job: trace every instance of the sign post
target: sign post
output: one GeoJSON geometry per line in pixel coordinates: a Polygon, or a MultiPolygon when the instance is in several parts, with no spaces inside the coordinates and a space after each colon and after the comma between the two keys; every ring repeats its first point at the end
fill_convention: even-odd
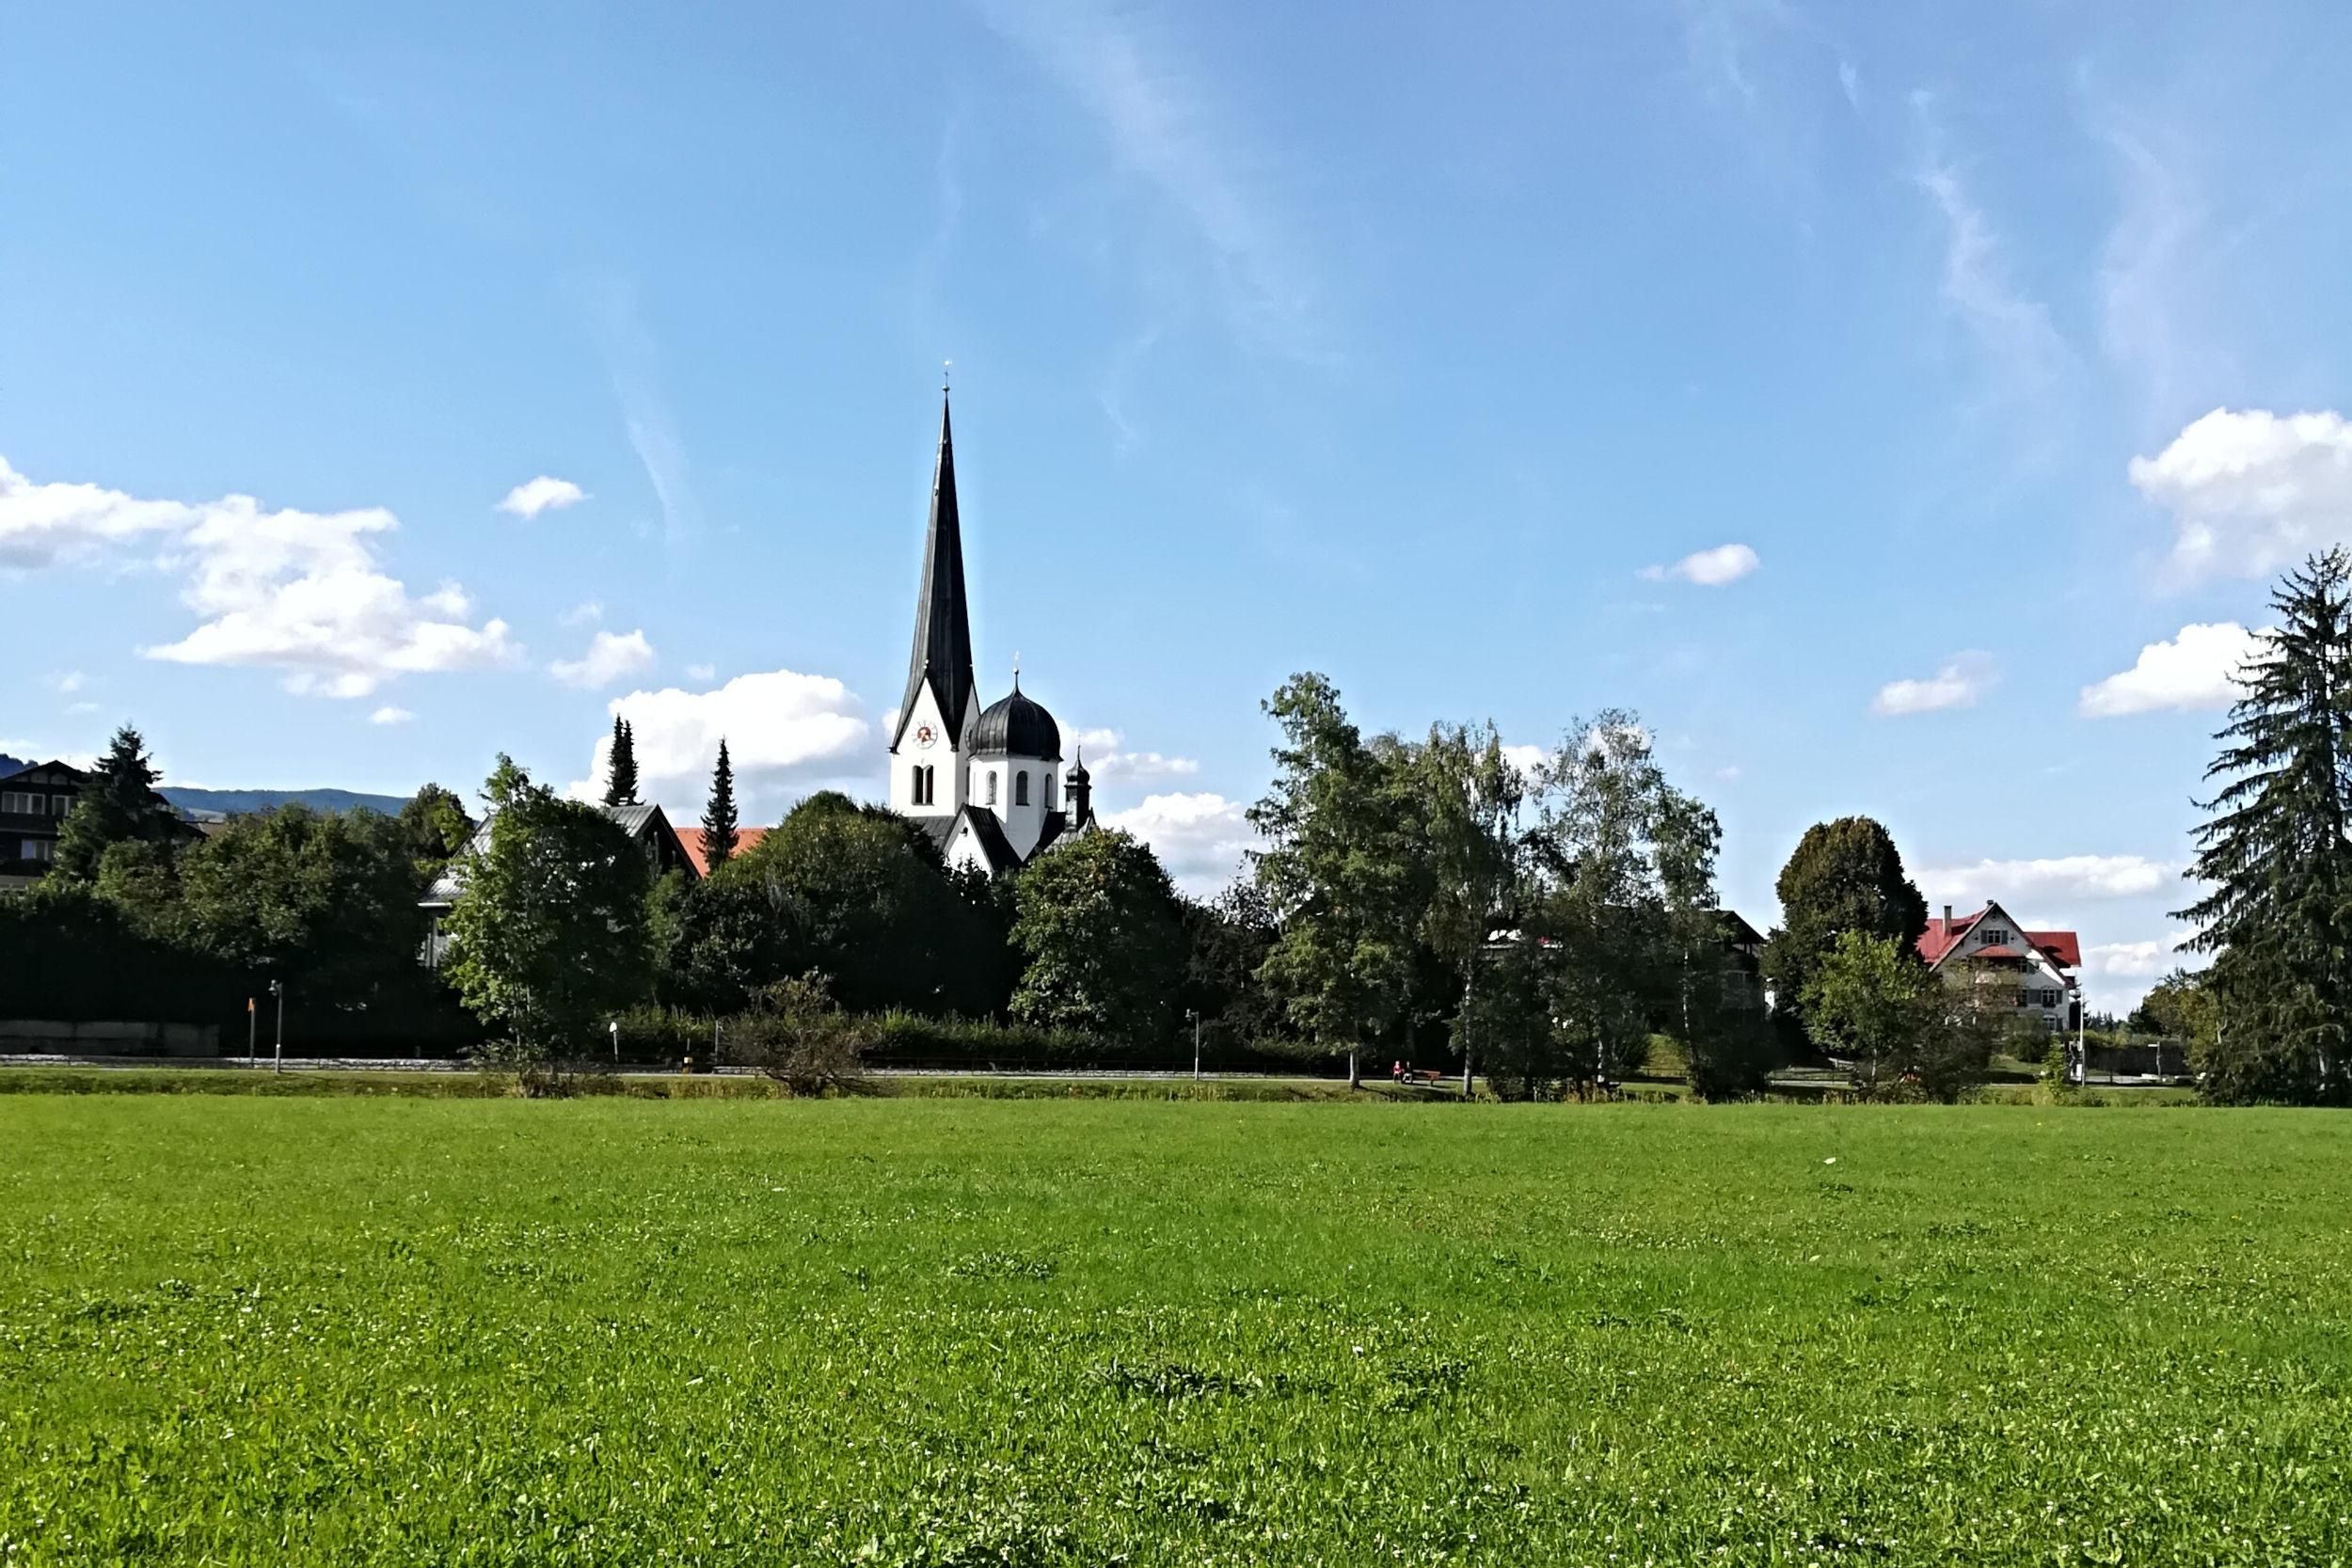
{"type": "Polygon", "coordinates": [[[249,996],[247,1000],[248,1028],[248,1069],[252,1069],[257,1063],[257,1011],[254,998],[249,996]]]}

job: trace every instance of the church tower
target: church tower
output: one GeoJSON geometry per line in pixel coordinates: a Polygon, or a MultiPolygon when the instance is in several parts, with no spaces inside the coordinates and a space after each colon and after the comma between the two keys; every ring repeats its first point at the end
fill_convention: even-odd
{"type": "Polygon", "coordinates": [[[966,594],[948,407],[944,390],[942,420],[908,680],[890,748],[890,806],[915,818],[953,818],[966,801],[965,756],[977,716],[976,681],[966,594]]]}

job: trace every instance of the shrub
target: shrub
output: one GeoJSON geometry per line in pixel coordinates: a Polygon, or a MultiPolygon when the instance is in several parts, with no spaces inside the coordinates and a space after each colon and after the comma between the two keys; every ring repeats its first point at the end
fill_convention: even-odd
{"type": "Polygon", "coordinates": [[[812,974],[767,987],[754,1009],[728,1022],[723,1032],[722,1059],[759,1071],[797,1097],[852,1092],[864,1085],[863,1054],[869,1024],[842,1011],[831,999],[824,977],[812,974]]]}

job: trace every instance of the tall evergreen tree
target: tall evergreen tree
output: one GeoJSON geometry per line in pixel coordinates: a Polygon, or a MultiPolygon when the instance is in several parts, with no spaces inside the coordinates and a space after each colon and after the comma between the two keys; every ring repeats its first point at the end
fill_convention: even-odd
{"type": "Polygon", "coordinates": [[[702,825],[707,867],[714,870],[733,855],[738,843],[738,816],[730,754],[723,736],[719,745],[710,791],[702,825]]]}
{"type": "Polygon", "coordinates": [[[638,772],[633,745],[633,731],[627,721],[616,716],[610,752],[608,783],[604,802],[608,808],[640,804],[638,772]]]}
{"type": "Polygon", "coordinates": [[[2207,1091],[2218,1099],[2352,1102],[2352,1062],[2347,1062],[2347,1030],[2352,1024],[2352,846],[2346,836],[2352,794],[2352,559],[2340,547],[2312,558],[2283,579],[2271,599],[2279,620],[2260,657],[2238,673],[2246,691],[2217,737],[2224,745],[2205,776],[2223,781],[2197,834],[2199,853],[2187,875],[2213,890],[2181,914],[2200,930],[2191,945],[2217,955],[2210,980],[2221,1026],[2204,1065],[2207,1091]]]}
{"type": "Polygon", "coordinates": [[[176,813],[154,788],[157,774],[139,733],[127,723],[118,729],[107,751],[62,826],[55,858],[56,873],[78,881],[94,881],[107,847],[123,843],[162,847],[169,845],[178,834],[176,813]]]}

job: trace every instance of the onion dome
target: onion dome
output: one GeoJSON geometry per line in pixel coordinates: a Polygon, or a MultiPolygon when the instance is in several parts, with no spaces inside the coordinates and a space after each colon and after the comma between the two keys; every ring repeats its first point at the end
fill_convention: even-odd
{"type": "Polygon", "coordinates": [[[1012,692],[982,711],[974,725],[968,750],[973,757],[1009,756],[1057,762],[1061,759],[1058,724],[1044,707],[1020,692],[1017,673],[1012,692]]]}
{"type": "Polygon", "coordinates": [[[1090,784],[1090,774],[1083,763],[1083,746],[1076,749],[1073,765],[1064,773],[1065,785],[1073,790],[1081,788],[1090,784]]]}

